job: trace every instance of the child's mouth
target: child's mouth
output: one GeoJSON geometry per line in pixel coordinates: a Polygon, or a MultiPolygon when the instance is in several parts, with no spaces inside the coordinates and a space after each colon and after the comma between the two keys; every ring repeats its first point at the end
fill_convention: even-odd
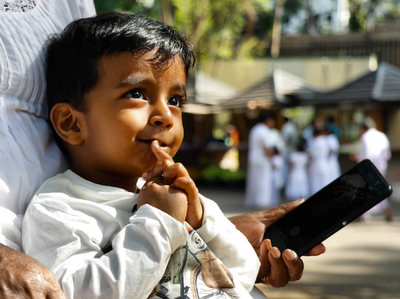
{"type": "MultiPolygon", "coordinates": [[[[164,149],[170,147],[166,144],[161,142],[162,141],[157,140],[160,147],[160,148],[164,149]]],[[[150,145],[151,145],[151,143],[156,139],[146,140],[143,139],[138,141],[145,143],[146,143],[150,145]]]]}

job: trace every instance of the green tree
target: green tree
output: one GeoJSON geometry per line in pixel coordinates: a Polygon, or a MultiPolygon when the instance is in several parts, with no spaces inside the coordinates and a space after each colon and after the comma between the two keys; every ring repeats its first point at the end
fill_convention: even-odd
{"type": "Polygon", "coordinates": [[[387,0],[389,1],[384,1],[385,6],[382,15],[378,17],[378,21],[389,22],[397,22],[400,18],[400,0],[387,0]]]}
{"type": "Polygon", "coordinates": [[[166,23],[183,32],[196,47],[200,58],[232,58],[246,56],[264,56],[269,36],[271,32],[273,21],[273,2],[262,0],[174,0],[95,0],[96,8],[99,13],[109,11],[127,11],[139,14],[143,14],[166,23]]]}
{"type": "Polygon", "coordinates": [[[394,1],[371,0],[348,0],[350,13],[349,26],[350,31],[370,31],[377,20],[375,16],[375,13],[378,6],[385,5],[385,2],[392,2],[394,1]]]}

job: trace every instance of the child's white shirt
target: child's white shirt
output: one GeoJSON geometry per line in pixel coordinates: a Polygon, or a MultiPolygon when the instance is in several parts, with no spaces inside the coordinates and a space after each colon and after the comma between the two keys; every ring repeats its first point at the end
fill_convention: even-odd
{"type": "Polygon", "coordinates": [[[187,224],[183,225],[167,214],[149,205],[145,205],[133,213],[132,208],[137,204],[138,195],[122,189],[95,184],[82,178],[69,170],[46,181],[35,195],[24,218],[22,234],[24,252],[36,259],[55,273],[68,298],[148,298],[157,285],[157,291],[166,293],[165,298],[174,298],[176,290],[189,298],[195,298],[191,292],[199,289],[206,294],[211,293],[207,275],[201,272],[201,255],[210,261],[215,255],[227,269],[226,273],[229,277],[233,276],[234,289],[216,288],[213,292],[233,292],[239,298],[251,298],[244,289],[250,291],[254,284],[260,265],[257,255],[248,241],[223,214],[215,202],[201,196],[204,211],[203,226],[194,232],[187,224]],[[179,264],[177,255],[183,256],[183,261],[191,264],[192,270],[187,269],[179,278],[179,264]],[[194,282],[190,281],[191,272],[194,282]]]}

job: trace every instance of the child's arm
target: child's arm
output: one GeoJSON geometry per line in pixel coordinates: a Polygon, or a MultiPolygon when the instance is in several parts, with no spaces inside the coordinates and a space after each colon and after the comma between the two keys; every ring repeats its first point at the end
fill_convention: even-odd
{"type": "Polygon", "coordinates": [[[260,263],[256,253],[246,237],[239,231],[235,227],[230,220],[225,217],[223,213],[215,202],[202,196],[201,197],[204,208],[203,226],[196,231],[216,256],[223,262],[226,267],[238,277],[241,284],[249,291],[253,288],[259,269],[260,263]]]}
{"type": "MultiPolygon", "coordinates": [[[[68,197],[61,193],[47,194],[31,203],[25,216],[23,226],[23,248],[27,254],[31,256],[53,271],[56,275],[64,291],[68,298],[111,298],[115,299],[132,298],[142,299],[148,297],[163,276],[171,255],[187,238],[187,232],[183,225],[165,213],[148,205],[144,205],[130,218],[128,224],[120,223],[123,215],[115,215],[115,210],[105,205],[100,205],[89,201],[68,197]],[[107,243],[112,239],[111,246],[107,243]],[[107,248],[112,249],[107,253],[107,248]]],[[[160,186],[165,189],[170,186],[160,186]]],[[[185,201],[187,196],[183,194],[185,201]]],[[[119,211],[118,213],[130,213],[119,211]]]]}
{"type": "Polygon", "coordinates": [[[192,226],[207,244],[208,246],[230,271],[234,272],[239,279],[241,284],[249,291],[253,288],[254,284],[259,268],[260,263],[256,254],[252,247],[244,235],[235,228],[235,227],[223,214],[216,203],[202,196],[199,196],[197,187],[182,164],[174,162],[168,154],[161,150],[157,143],[153,141],[152,149],[159,162],[157,166],[149,172],[144,175],[144,179],[148,179],[162,175],[165,182],[176,188],[184,190],[188,196],[188,215],[186,221],[192,226]]]}
{"type": "Polygon", "coordinates": [[[163,151],[160,147],[158,141],[152,141],[151,148],[157,159],[158,163],[152,170],[143,175],[143,178],[147,180],[162,176],[164,182],[174,188],[185,191],[187,198],[187,211],[186,222],[190,224],[195,230],[202,226],[203,212],[203,207],[199,196],[197,187],[184,166],[180,163],[175,163],[170,155],[163,151]]]}
{"type": "Polygon", "coordinates": [[[164,182],[162,177],[156,177],[148,180],[139,193],[137,209],[146,204],[148,204],[160,210],[169,215],[181,223],[184,223],[186,218],[188,205],[187,197],[184,192],[169,185],[164,182]]]}

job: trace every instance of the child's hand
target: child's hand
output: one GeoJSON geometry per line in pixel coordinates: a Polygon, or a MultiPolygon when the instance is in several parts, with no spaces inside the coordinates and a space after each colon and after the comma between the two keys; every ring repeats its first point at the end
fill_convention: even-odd
{"type": "Polygon", "coordinates": [[[187,197],[188,210],[187,211],[186,221],[195,229],[201,227],[203,215],[203,208],[198,194],[198,190],[194,182],[189,175],[189,174],[185,167],[180,163],[175,163],[170,155],[163,151],[160,147],[158,141],[153,141],[151,145],[152,150],[158,161],[157,165],[150,171],[143,175],[144,180],[148,180],[152,178],[162,176],[165,183],[171,185],[171,187],[182,190],[186,193],[187,197]]]}
{"type": "Polygon", "coordinates": [[[164,183],[163,179],[160,175],[159,177],[153,177],[152,179],[148,180],[139,193],[138,202],[138,208],[145,204],[148,204],[168,214],[174,218],[178,221],[182,223],[186,220],[188,203],[187,197],[185,193],[181,190],[172,187],[164,183]]]}

